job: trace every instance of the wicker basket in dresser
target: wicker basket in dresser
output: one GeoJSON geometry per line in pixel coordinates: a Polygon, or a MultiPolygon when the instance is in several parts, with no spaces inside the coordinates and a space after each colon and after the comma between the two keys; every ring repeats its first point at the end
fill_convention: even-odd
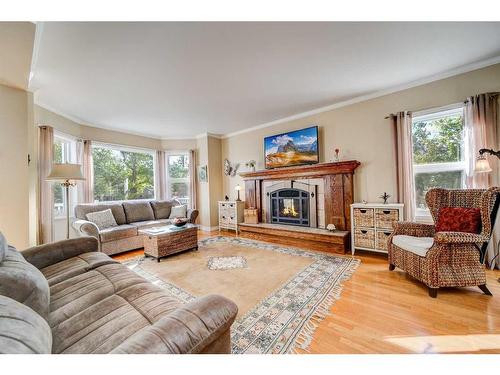
{"type": "Polygon", "coordinates": [[[356,249],[367,250],[377,252],[387,253],[387,239],[392,232],[394,222],[404,220],[403,215],[403,204],[396,203],[386,204],[355,203],[351,205],[351,222],[352,230],[351,237],[352,245],[351,243],[352,254],[354,254],[356,249]]]}

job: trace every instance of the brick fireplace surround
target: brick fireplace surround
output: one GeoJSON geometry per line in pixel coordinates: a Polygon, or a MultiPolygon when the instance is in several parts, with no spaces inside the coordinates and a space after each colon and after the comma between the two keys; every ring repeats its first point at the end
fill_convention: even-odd
{"type": "Polygon", "coordinates": [[[298,240],[302,243],[309,242],[326,251],[344,253],[349,250],[350,206],[353,202],[353,173],[360,163],[354,160],[331,163],[325,163],[241,173],[245,183],[245,208],[253,208],[257,209],[258,224],[240,224],[240,230],[249,234],[255,234],[262,238],[271,237],[282,237],[289,240],[298,240]],[[296,187],[309,192],[314,199],[311,208],[311,215],[315,215],[311,221],[311,225],[307,227],[277,224],[270,222],[269,203],[269,193],[288,187],[296,187]],[[336,226],[337,231],[331,233],[324,228],[331,223],[336,226]]]}

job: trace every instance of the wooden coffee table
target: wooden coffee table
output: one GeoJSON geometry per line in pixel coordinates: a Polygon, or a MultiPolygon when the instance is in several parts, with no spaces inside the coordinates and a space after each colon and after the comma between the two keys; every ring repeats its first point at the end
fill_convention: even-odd
{"type": "Polygon", "coordinates": [[[144,252],[146,256],[151,256],[157,259],[158,263],[162,257],[163,257],[191,249],[198,249],[197,226],[192,224],[187,224],[182,227],[177,227],[173,225],[150,228],[139,230],[139,234],[142,234],[144,238],[144,252]]]}

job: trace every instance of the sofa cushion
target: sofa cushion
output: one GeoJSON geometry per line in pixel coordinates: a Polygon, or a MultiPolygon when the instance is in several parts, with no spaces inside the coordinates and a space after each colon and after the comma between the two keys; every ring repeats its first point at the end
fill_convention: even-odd
{"type": "Polygon", "coordinates": [[[143,221],[148,220],[154,220],[154,215],[153,210],[149,202],[150,201],[128,201],[123,203],[123,207],[125,211],[127,223],[129,224],[135,222],[143,221]]]}
{"type": "Polygon", "coordinates": [[[150,203],[153,209],[155,219],[167,219],[169,218],[172,206],[175,206],[181,204],[176,200],[170,200],[168,201],[151,201],[150,203]]]}
{"type": "Polygon", "coordinates": [[[54,264],[41,269],[41,271],[47,280],[50,286],[57,284],[70,278],[84,273],[103,265],[110,264],[114,264],[119,263],[102,252],[89,252],[87,253],[83,253],[76,256],[54,264]]]}
{"type": "Polygon", "coordinates": [[[149,228],[154,227],[160,226],[171,225],[173,220],[169,219],[161,219],[159,220],[151,220],[143,221],[132,223],[130,224],[140,230],[141,229],[149,228]]]}
{"type": "Polygon", "coordinates": [[[52,336],[51,331],[46,321],[34,311],[28,307],[10,298],[0,295],[0,354],[47,354],[51,353],[52,341],[52,336]]]}
{"type": "Polygon", "coordinates": [[[434,242],[434,237],[419,237],[404,235],[394,235],[392,239],[392,243],[402,249],[423,257],[425,257],[428,251],[432,246],[434,242]]]}
{"type": "Polygon", "coordinates": [[[119,225],[126,224],[126,218],[124,209],[121,203],[113,202],[102,202],[97,204],[91,203],[79,204],[75,206],[75,216],[79,219],[86,220],[86,215],[91,212],[102,211],[109,208],[112,212],[117,224],[119,225]]]}
{"type": "Polygon", "coordinates": [[[102,230],[99,233],[100,239],[103,243],[117,240],[121,239],[135,236],[138,234],[137,227],[129,224],[122,225],[102,230]]]}
{"type": "Polygon", "coordinates": [[[111,209],[106,209],[106,210],[89,213],[86,216],[87,220],[95,224],[100,229],[98,230],[103,230],[109,228],[116,227],[117,225],[116,221],[112,213],[111,209]]]}
{"type": "Polygon", "coordinates": [[[51,323],[54,340],[53,353],[107,353],[111,351],[133,334],[143,328],[152,324],[181,306],[181,302],[145,280],[122,265],[117,264],[104,266],[70,279],[51,288],[53,297],[51,319],[51,323]]]}
{"type": "Polygon", "coordinates": [[[49,285],[43,274],[34,266],[26,261],[24,257],[18,251],[11,247],[6,250],[3,261],[0,264],[0,294],[13,299],[29,307],[45,319],[48,319],[49,307],[49,285]]]}
{"type": "Polygon", "coordinates": [[[444,207],[439,210],[438,219],[436,226],[436,232],[442,232],[444,231],[474,233],[479,234],[481,231],[481,210],[477,208],[449,207],[444,207]]]}
{"type": "Polygon", "coordinates": [[[187,214],[187,206],[185,205],[180,205],[178,206],[173,206],[171,210],[170,217],[169,216],[170,219],[179,218],[186,218],[187,214]]]}

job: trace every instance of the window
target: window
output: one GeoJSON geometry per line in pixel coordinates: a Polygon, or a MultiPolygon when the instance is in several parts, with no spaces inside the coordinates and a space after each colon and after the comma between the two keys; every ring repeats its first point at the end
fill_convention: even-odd
{"type": "Polygon", "coordinates": [[[177,199],[183,204],[190,206],[190,177],[189,154],[186,152],[167,153],[167,194],[169,199],[177,199]]]}
{"type": "Polygon", "coordinates": [[[450,108],[438,110],[426,113],[414,114],[412,126],[413,144],[413,167],[415,187],[416,217],[429,217],[429,212],[425,202],[425,195],[430,188],[437,187],[456,189],[465,187],[466,168],[463,113],[463,105],[450,108]]]}
{"type": "MultiPolygon", "coordinates": [[[[54,134],[54,153],[53,157],[54,163],[76,163],[76,140],[68,136],[58,133],[54,134]]],[[[64,189],[60,183],[53,183],[54,218],[66,217],[66,197],[64,189]]],[[[77,199],[77,189],[70,189],[70,208],[74,205],[77,199]]],[[[70,215],[73,210],[70,209],[70,215]]]]}
{"type": "Polygon", "coordinates": [[[94,201],[100,201],[123,200],[136,199],[149,199],[154,198],[154,152],[123,147],[98,144],[94,144],[92,150],[94,171],[94,201]]]}

